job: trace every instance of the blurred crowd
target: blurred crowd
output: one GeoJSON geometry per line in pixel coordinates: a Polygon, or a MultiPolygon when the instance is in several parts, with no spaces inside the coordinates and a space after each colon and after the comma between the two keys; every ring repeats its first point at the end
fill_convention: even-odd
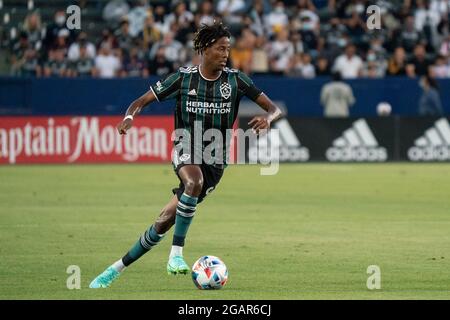
{"type": "Polygon", "coordinates": [[[65,10],[57,11],[54,16],[54,21],[42,21],[39,10],[30,12],[18,29],[17,37],[10,44],[10,74],[20,76],[63,77],[145,77],[150,75],[163,76],[180,67],[198,64],[200,59],[193,49],[192,39],[199,26],[221,20],[233,34],[229,65],[250,74],[277,74],[293,77],[312,78],[338,72],[345,79],[362,77],[371,78],[382,78],[388,76],[405,76],[414,77],[429,75],[435,78],[450,78],[450,39],[449,26],[450,0],[288,0],[284,1],[256,0],[139,1],[111,0],[102,7],[102,15],[108,27],[103,30],[100,37],[94,37],[83,30],[67,30],[65,10]],[[371,5],[378,5],[381,9],[381,28],[377,30],[368,30],[366,8],[371,5]]]}

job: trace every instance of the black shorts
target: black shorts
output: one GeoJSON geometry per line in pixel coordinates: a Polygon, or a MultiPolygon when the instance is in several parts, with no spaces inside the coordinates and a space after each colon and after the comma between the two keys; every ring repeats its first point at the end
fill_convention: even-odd
{"type": "MultiPolygon", "coordinates": [[[[203,164],[198,164],[201,170],[203,177],[203,187],[201,192],[198,198],[198,203],[202,202],[204,198],[214,190],[219,182],[222,176],[224,171],[223,167],[218,167],[213,165],[203,164]]],[[[175,171],[180,181],[179,187],[172,190],[173,194],[176,194],[179,201],[185,189],[185,187],[178,173],[179,169],[184,166],[189,164],[180,163],[176,168],[175,166],[175,171]]]]}

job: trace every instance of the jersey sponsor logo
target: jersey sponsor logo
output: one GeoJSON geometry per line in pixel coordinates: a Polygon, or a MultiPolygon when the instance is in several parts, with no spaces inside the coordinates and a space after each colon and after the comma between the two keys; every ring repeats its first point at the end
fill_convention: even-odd
{"type": "MultiPolygon", "coordinates": [[[[268,149],[273,144],[277,144],[279,152],[279,161],[298,162],[296,161],[304,162],[308,161],[310,156],[309,149],[301,145],[300,141],[289,123],[287,119],[281,119],[273,125],[273,129],[278,129],[279,133],[280,139],[274,139],[269,132],[269,135],[267,139],[258,139],[257,144],[249,147],[249,157],[251,161],[257,160],[258,156],[269,154],[263,151],[268,149]]],[[[268,159],[259,159],[264,161],[268,159]]]]}
{"type": "Polygon", "coordinates": [[[221,114],[230,113],[231,111],[231,102],[215,103],[211,102],[193,101],[188,100],[186,103],[186,110],[187,112],[204,114],[221,114]]]}
{"type": "Polygon", "coordinates": [[[367,123],[364,119],[359,119],[353,123],[352,127],[344,131],[342,135],[333,141],[333,146],[327,149],[326,153],[326,157],[330,162],[363,161],[377,161],[382,162],[387,160],[387,152],[384,147],[380,147],[376,139],[367,123]]]}
{"type": "Polygon", "coordinates": [[[196,96],[197,94],[196,90],[194,89],[193,89],[189,91],[188,94],[190,96],[196,96]]]}
{"type": "Polygon", "coordinates": [[[450,160],[450,126],[448,120],[443,117],[435,122],[433,126],[425,131],[423,135],[415,140],[414,146],[409,148],[407,155],[410,161],[428,161],[432,160],[443,161],[450,160]]]}
{"type": "Polygon", "coordinates": [[[231,87],[229,83],[222,83],[220,87],[220,90],[222,98],[227,99],[231,96],[231,87]]]}

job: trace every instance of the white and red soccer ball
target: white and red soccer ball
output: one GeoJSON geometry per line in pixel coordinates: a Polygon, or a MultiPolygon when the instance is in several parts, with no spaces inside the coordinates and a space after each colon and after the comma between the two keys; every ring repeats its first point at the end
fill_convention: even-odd
{"type": "Polygon", "coordinates": [[[226,283],[228,279],[228,271],[226,266],[223,261],[219,258],[214,256],[204,256],[198,259],[194,264],[192,268],[192,279],[197,288],[204,290],[213,289],[221,289],[226,283]]]}
{"type": "Polygon", "coordinates": [[[377,106],[377,114],[380,116],[387,116],[391,115],[392,109],[392,105],[386,102],[380,102],[377,106]]]}

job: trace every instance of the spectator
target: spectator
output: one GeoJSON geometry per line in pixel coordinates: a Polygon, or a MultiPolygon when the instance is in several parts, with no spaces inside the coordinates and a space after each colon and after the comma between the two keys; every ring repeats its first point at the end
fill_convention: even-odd
{"type": "MultiPolygon", "coordinates": [[[[442,15],[441,20],[438,26],[437,27],[437,33],[435,38],[436,40],[435,46],[431,49],[439,51],[442,44],[448,36],[450,33],[450,20],[449,22],[450,16],[448,15],[442,15]]],[[[448,3],[449,7],[449,14],[450,12],[450,3],[448,3]]]]}
{"type": "Polygon", "coordinates": [[[185,43],[187,40],[188,34],[195,32],[194,27],[193,29],[194,16],[191,12],[187,10],[186,5],[183,1],[176,3],[173,13],[169,14],[166,20],[168,30],[174,31],[174,35],[175,39],[181,43],[185,43]]]}
{"type": "Polygon", "coordinates": [[[128,20],[128,18],[123,18],[120,23],[120,29],[116,30],[114,34],[118,44],[118,47],[122,50],[126,57],[129,53],[133,45],[133,38],[129,30],[130,30],[129,26],[130,24],[128,20]]]}
{"type": "Polygon", "coordinates": [[[127,16],[129,23],[129,33],[132,38],[137,37],[142,31],[146,20],[150,13],[150,9],[147,3],[147,0],[140,0],[136,2],[135,7],[130,10],[127,16]]]}
{"type": "Polygon", "coordinates": [[[230,57],[232,64],[233,68],[239,69],[246,73],[251,73],[252,60],[253,56],[253,50],[255,46],[256,38],[250,29],[247,28],[242,30],[241,36],[237,39],[236,44],[230,51],[230,57]]]}
{"type": "Polygon", "coordinates": [[[446,57],[450,57],[450,34],[446,36],[442,42],[440,47],[439,50],[439,54],[446,57]]]}
{"type": "Polygon", "coordinates": [[[143,40],[143,44],[145,49],[151,49],[154,43],[158,42],[162,39],[162,35],[161,31],[157,28],[155,24],[153,15],[149,14],[145,21],[145,26],[144,24],[143,30],[140,36],[143,40]]]}
{"type": "Polygon", "coordinates": [[[137,47],[133,47],[130,52],[128,57],[125,59],[124,66],[122,70],[122,76],[127,77],[148,77],[149,73],[147,67],[147,65],[143,59],[139,57],[137,47]]]}
{"type": "Polygon", "coordinates": [[[22,76],[29,77],[37,77],[41,76],[41,72],[42,72],[41,68],[39,64],[37,51],[33,48],[28,48],[25,52],[23,59],[19,62],[20,68],[19,74],[22,76]]]}
{"type": "Polygon", "coordinates": [[[330,65],[328,59],[324,56],[319,56],[316,61],[316,68],[315,66],[317,76],[328,76],[331,74],[330,65]]]}
{"type": "Polygon", "coordinates": [[[44,65],[44,76],[49,77],[64,77],[68,75],[68,63],[65,57],[65,53],[63,49],[51,49],[49,52],[48,61],[44,65]]]}
{"type": "MultiPolygon", "coordinates": [[[[264,19],[265,13],[271,11],[269,10],[265,10],[265,1],[263,0],[255,0],[253,4],[253,7],[250,12],[249,15],[252,21],[252,23],[250,27],[253,32],[259,37],[261,37],[265,35],[264,19]]],[[[270,7],[269,4],[268,7],[270,7]]]]}
{"type": "Polygon", "coordinates": [[[298,1],[293,1],[297,3],[296,4],[297,9],[304,10],[309,10],[313,12],[316,12],[317,10],[312,0],[296,0],[298,1]]]}
{"type": "Polygon", "coordinates": [[[346,28],[344,24],[342,24],[338,18],[332,18],[329,22],[329,23],[324,25],[322,28],[322,32],[324,37],[325,37],[327,46],[331,48],[344,48],[346,44],[347,43],[343,43],[342,39],[344,39],[344,34],[346,34],[346,28]]]}
{"type": "Polygon", "coordinates": [[[374,79],[377,78],[381,78],[380,71],[375,61],[367,61],[364,66],[363,70],[362,71],[362,77],[374,79]]]}
{"type": "Polygon", "coordinates": [[[441,17],[440,12],[431,8],[428,0],[416,0],[416,5],[417,7],[415,11],[414,17],[414,21],[416,30],[423,30],[426,26],[428,24],[435,28],[436,28],[440,21],[441,17]]]}
{"type": "Polygon", "coordinates": [[[420,115],[425,116],[442,116],[443,112],[441,101],[438,90],[438,86],[436,80],[429,76],[430,75],[425,75],[420,78],[419,84],[423,91],[422,95],[419,101],[418,111],[420,115]]]}
{"type": "Polygon", "coordinates": [[[306,53],[297,53],[293,58],[289,68],[286,73],[286,75],[295,77],[299,77],[307,79],[315,78],[316,74],[315,69],[311,62],[312,60],[310,55],[306,53]]]}
{"type": "Polygon", "coordinates": [[[429,10],[434,12],[438,12],[438,13],[441,17],[449,14],[450,6],[450,1],[448,0],[430,0],[429,6],[429,10]]]}
{"type": "Polygon", "coordinates": [[[421,31],[415,28],[414,23],[414,17],[412,16],[408,16],[405,21],[405,24],[403,29],[400,34],[399,38],[399,42],[398,45],[404,48],[407,52],[411,52],[413,51],[416,44],[424,42],[424,36],[421,31]]]}
{"type": "Polygon", "coordinates": [[[92,77],[97,75],[94,58],[90,55],[87,43],[81,42],[78,47],[78,54],[76,58],[72,60],[70,71],[70,76],[75,77],[92,77]]]}
{"type": "Polygon", "coordinates": [[[79,59],[80,57],[80,49],[82,46],[85,47],[86,53],[88,58],[94,59],[96,55],[96,49],[94,44],[88,41],[86,32],[82,31],[78,36],[77,41],[71,44],[68,50],[68,54],[67,55],[69,60],[71,61],[75,61],[79,59]]]}
{"type": "Polygon", "coordinates": [[[188,11],[185,2],[181,1],[177,2],[175,2],[173,12],[168,15],[165,20],[166,26],[167,24],[167,29],[171,29],[171,27],[174,23],[179,29],[189,28],[194,19],[194,16],[192,12],[188,11]]]}
{"type": "Polygon", "coordinates": [[[360,76],[362,71],[363,63],[362,59],[356,54],[356,47],[352,44],[348,44],[345,50],[345,54],[340,55],[335,61],[333,68],[333,72],[337,72],[340,73],[341,77],[345,79],[352,79],[356,78],[360,76]]]}
{"type": "Polygon", "coordinates": [[[388,66],[388,74],[394,76],[405,76],[406,74],[406,55],[405,51],[403,47],[397,47],[394,52],[394,55],[389,59],[388,66]]]}
{"type": "Polygon", "coordinates": [[[102,36],[97,44],[97,48],[101,48],[104,44],[107,44],[110,48],[114,48],[118,46],[117,41],[117,40],[112,32],[112,30],[108,28],[106,28],[102,30],[102,36]]]}
{"type": "Polygon", "coordinates": [[[11,62],[11,74],[14,75],[20,75],[20,70],[22,66],[24,55],[25,57],[25,52],[31,47],[29,42],[28,39],[28,34],[24,31],[22,31],[19,36],[18,42],[17,40],[12,47],[11,62]]]}
{"type": "Polygon", "coordinates": [[[292,43],[294,47],[294,52],[297,53],[302,53],[306,51],[307,51],[304,44],[302,40],[302,36],[301,36],[300,32],[294,31],[291,35],[290,40],[292,43]]]}
{"type": "Polygon", "coordinates": [[[381,37],[373,37],[370,41],[370,46],[369,50],[372,50],[375,55],[376,55],[377,60],[385,60],[386,56],[387,55],[386,50],[383,46],[383,41],[381,37]]]}
{"type": "Polygon", "coordinates": [[[374,78],[381,78],[385,76],[386,70],[386,62],[381,56],[377,56],[376,52],[372,49],[369,49],[366,56],[366,61],[365,61],[363,69],[362,74],[363,77],[374,78]]]}
{"type": "Polygon", "coordinates": [[[302,40],[302,44],[303,43],[305,47],[305,51],[311,52],[313,55],[317,49],[317,31],[315,28],[314,23],[309,15],[304,15],[300,17],[302,18],[301,23],[300,32],[302,40]]]}
{"type": "Polygon", "coordinates": [[[413,77],[416,76],[422,76],[428,74],[429,70],[430,62],[428,58],[426,57],[426,53],[425,46],[421,44],[418,44],[414,49],[414,54],[412,58],[410,60],[408,64],[409,64],[412,71],[412,72],[408,75],[413,77]]]}
{"type": "Polygon", "coordinates": [[[217,12],[222,15],[225,16],[231,14],[236,14],[243,11],[245,8],[246,4],[244,0],[219,0],[217,4],[217,12]]]}
{"type": "Polygon", "coordinates": [[[366,33],[366,25],[357,12],[353,12],[350,19],[346,20],[347,32],[348,35],[350,36],[351,42],[358,46],[362,45],[364,41],[364,37],[366,33]]]}
{"type": "MultiPolygon", "coordinates": [[[[323,51],[321,55],[326,57],[330,61],[334,61],[336,58],[342,51],[349,42],[348,37],[346,33],[346,27],[342,24],[338,18],[332,18],[329,23],[324,25],[321,31],[322,33],[322,43],[323,51]]],[[[319,44],[320,47],[320,41],[319,44]]]]}
{"type": "Polygon", "coordinates": [[[166,10],[164,6],[162,5],[157,5],[154,9],[154,15],[155,27],[160,30],[160,31],[163,35],[169,31],[169,25],[165,22],[166,18],[166,10]]]}
{"type": "Polygon", "coordinates": [[[319,18],[315,12],[315,11],[308,9],[304,6],[298,4],[297,11],[291,19],[291,23],[296,31],[307,32],[311,32],[314,34],[318,33],[320,29],[320,22],[319,18]]]}
{"type": "Polygon", "coordinates": [[[297,8],[296,9],[298,10],[297,15],[302,24],[301,28],[305,30],[318,30],[320,26],[320,21],[319,17],[316,12],[316,9],[313,3],[309,0],[299,0],[297,4],[297,8]]]}
{"type": "Polygon", "coordinates": [[[112,54],[112,49],[108,43],[103,43],[95,60],[95,67],[98,71],[98,76],[101,78],[112,78],[118,76],[121,68],[121,62],[116,56],[112,54]]]}
{"type": "Polygon", "coordinates": [[[67,56],[69,47],[69,38],[70,32],[68,29],[64,28],[59,30],[58,35],[53,45],[52,46],[53,49],[63,51],[65,57],[67,56]]]}
{"type": "Polygon", "coordinates": [[[277,34],[275,41],[270,44],[269,50],[270,68],[272,72],[279,73],[285,73],[294,54],[294,47],[292,43],[288,39],[289,35],[287,29],[281,29],[277,34]]]}
{"type": "Polygon", "coordinates": [[[43,41],[45,34],[45,29],[41,22],[41,17],[39,13],[33,12],[26,17],[23,27],[23,31],[27,34],[29,44],[35,49],[39,51],[42,47],[43,41]]]}
{"type": "Polygon", "coordinates": [[[255,47],[253,51],[252,64],[251,69],[253,73],[265,73],[269,72],[270,68],[269,67],[269,59],[267,54],[267,50],[265,50],[266,44],[266,38],[263,36],[256,38],[255,47]]]}
{"type": "Polygon", "coordinates": [[[130,9],[128,4],[127,1],[123,0],[110,0],[105,6],[103,10],[103,19],[109,23],[112,24],[116,23],[125,16],[127,15],[130,9]]]}
{"type": "Polygon", "coordinates": [[[242,19],[241,14],[245,13],[246,5],[245,0],[218,0],[216,9],[218,13],[222,16],[224,23],[228,25],[230,28],[234,29],[239,28],[239,24],[241,23],[242,19]]]}
{"type": "Polygon", "coordinates": [[[448,63],[447,58],[443,56],[438,56],[435,63],[431,68],[431,76],[434,78],[449,78],[450,76],[450,67],[448,63]]]}
{"type": "Polygon", "coordinates": [[[47,27],[46,31],[46,35],[44,39],[44,46],[46,50],[50,49],[50,47],[54,46],[57,38],[59,37],[61,33],[59,32],[63,29],[69,31],[68,40],[68,42],[71,42],[74,38],[75,36],[73,31],[70,31],[66,29],[66,15],[64,10],[60,10],[55,13],[54,20],[54,22],[47,27]]]}
{"type": "Polygon", "coordinates": [[[150,60],[154,60],[156,55],[160,47],[164,47],[164,51],[166,56],[166,60],[172,64],[175,69],[179,67],[183,64],[186,59],[186,52],[184,47],[179,41],[175,40],[173,32],[168,32],[164,35],[163,40],[156,42],[149,53],[150,60]]]}
{"type": "Polygon", "coordinates": [[[211,0],[205,0],[201,2],[200,7],[197,14],[199,17],[199,25],[205,24],[208,25],[212,25],[214,22],[214,8],[213,4],[211,0]]]}
{"type": "Polygon", "coordinates": [[[347,84],[341,81],[341,76],[337,71],[333,76],[332,82],[329,83],[323,86],[320,97],[321,103],[324,107],[324,117],[349,117],[349,108],[355,103],[355,99],[351,87],[347,84]]]}
{"type": "Polygon", "coordinates": [[[163,46],[159,46],[157,50],[153,59],[151,59],[149,66],[149,71],[150,75],[154,75],[160,77],[162,77],[168,74],[173,72],[175,69],[172,63],[167,59],[165,51],[166,48],[163,46]]]}
{"type": "Polygon", "coordinates": [[[268,14],[264,16],[264,23],[266,31],[270,38],[275,34],[279,33],[281,30],[285,29],[288,25],[288,18],[283,1],[276,1],[273,11],[268,14]]]}

